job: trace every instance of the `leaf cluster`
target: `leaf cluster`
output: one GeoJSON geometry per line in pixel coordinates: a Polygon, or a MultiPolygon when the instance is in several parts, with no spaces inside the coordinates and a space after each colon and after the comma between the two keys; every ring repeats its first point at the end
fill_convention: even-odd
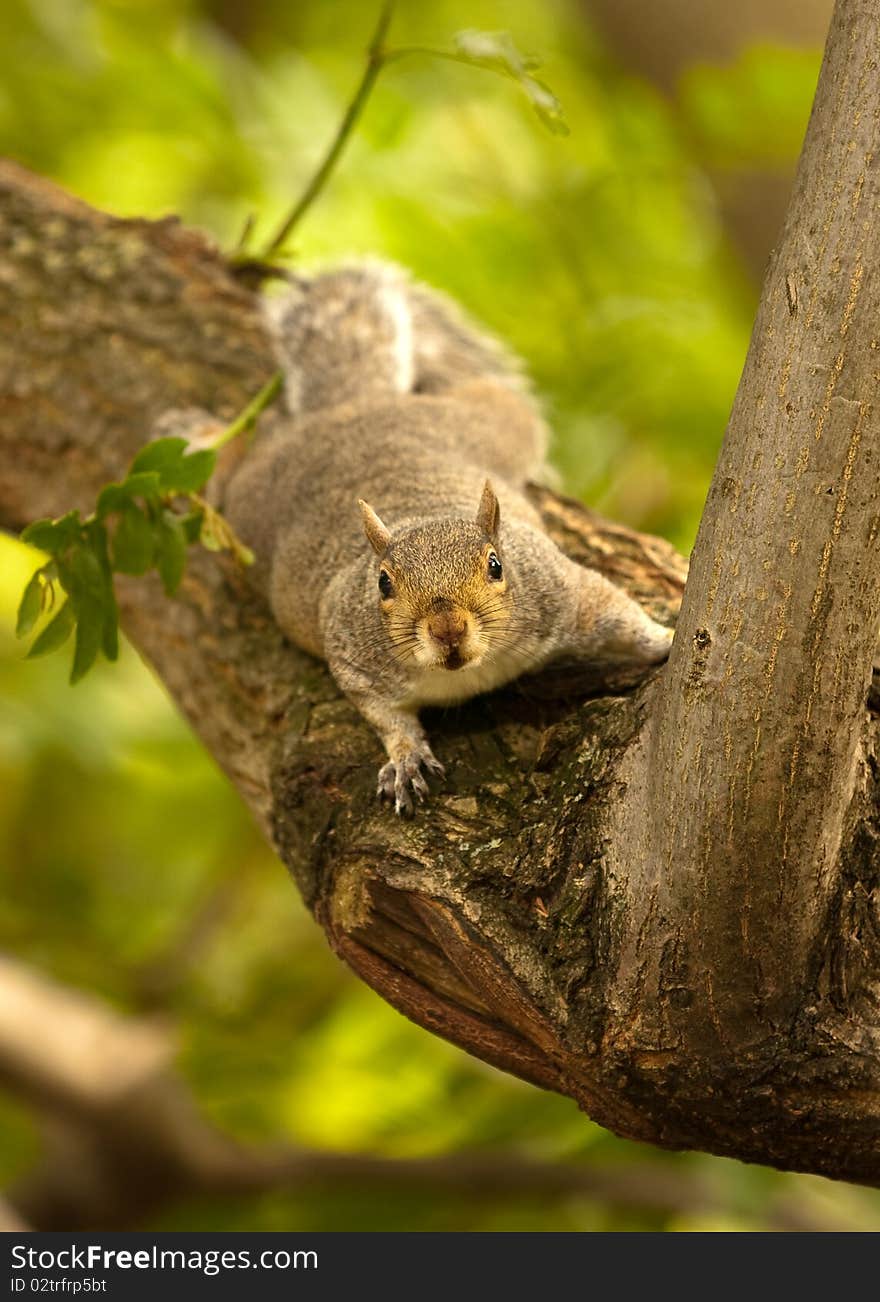
{"type": "Polygon", "coordinates": [[[57,519],[38,520],[25,529],[22,540],[47,553],[49,558],[35,573],[25,588],[18,610],[16,630],[18,637],[29,636],[43,612],[56,610],[29,648],[28,659],[60,649],[75,632],[71,683],[81,680],[101,652],[112,662],[118,655],[118,608],[114,588],[114,573],[139,576],[155,569],[169,597],[177,591],[184,573],[188,545],[200,542],[211,550],[229,549],[244,564],[253,559],[223,519],[198,495],[215,469],[217,452],[213,447],[190,452],[183,437],[165,437],[148,443],[134,458],[124,478],[101,489],[94,512],[84,518],[76,509],[57,519]]]}

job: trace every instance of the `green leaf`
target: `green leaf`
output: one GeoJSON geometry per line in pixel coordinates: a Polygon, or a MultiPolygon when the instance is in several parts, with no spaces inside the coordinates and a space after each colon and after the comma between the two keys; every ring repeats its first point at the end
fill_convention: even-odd
{"type": "Polygon", "coordinates": [[[153,525],[143,512],[130,501],[121,511],[119,521],[112,538],[111,548],[114,569],[123,573],[138,575],[144,574],[152,565],[155,551],[155,541],[153,525]]]}
{"type": "Polygon", "coordinates": [[[57,528],[52,520],[44,519],[32,523],[24,530],[21,536],[23,541],[35,547],[48,552],[53,550],[57,536],[57,528]]]}
{"type": "Polygon", "coordinates": [[[16,637],[23,637],[29,634],[41,613],[43,601],[43,589],[41,576],[43,572],[42,567],[34,573],[25,588],[18,609],[16,627],[16,637]]]}
{"type": "Polygon", "coordinates": [[[542,123],[553,133],[559,135],[569,134],[561,103],[548,86],[533,75],[540,66],[540,61],[521,53],[509,33],[474,30],[466,30],[457,33],[454,38],[456,53],[465,62],[503,74],[518,83],[542,123]]]}
{"type": "Polygon", "coordinates": [[[21,535],[23,541],[44,551],[56,554],[79,538],[82,528],[79,512],[75,510],[56,520],[46,519],[34,522],[25,529],[21,535]]]}
{"type": "Polygon", "coordinates": [[[76,640],[70,682],[76,684],[88,671],[103,645],[110,659],[118,655],[118,615],[112,583],[106,528],[98,520],[89,520],[85,527],[85,537],[57,563],[61,584],[69,594],[76,621],[76,640]]]}
{"type": "Polygon", "coordinates": [[[105,602],[109,575],[105,570],[101,557],[96,550],[96,539],[89,538],[71,552],[64,562],[59,562],[59,571],[62,584],[71,596],[78,600],[89,600],[101,605],[105,602]]]}
{"type": "Polygon", "coordinates": [[[210,449],[205,449],[191,453],[184,457],[177,463],[161,471],[162,488],[168,491],[184,493],[198,491],[212,475],[216,464],[216,452],[210,449]]]}
{"type": "Polygon", "coordinates": [[[118,627],[118,610],[114,599],[112,609],[105,613],[102,636],[102,650],[108,661],[117,661],[119,652],[118,627]]]}
{"type": "Polygon", "coordinates": [[[186,539],[189,544],[197,543],[200,539],[201,530],[204,517],[201,510],[196,509],[184,515],[179,517],[181,525],[185,533],[186,539]]]}
{"type": "Polygon", "coordinates": [[[519,83],[537,115],[544,124],[554,135],[567,136],[570,132],[560,101],[545,83],[531,76],[520,78],[519,83]]]}
{"type": "Polygon", "coordinates": [[[522,55],[509,32],[503,31],[488,31],[473,29],[467,29],[456,33],[452,39],[457,52],[462,58],[476,66],[492,65],[517,79],[541,65],[534,58],[522,55]]]}
{"type": "Polygon", "coordinates": [[[30,648],[27,654],[28,659],[34,658],[50,653],[63,645],[72,631],[76,620],[72,603],[68,599],[55,616],[37,638],[30,648]]]}
{"type": "Polygon", "coordinates": [[[141,471],[155,471],[161,473],[175,465],[181,460],[187,447],[186,439],[175,436],[169,436],[152,441],[137,453],[129,469],[129,476],[141,471]]]}
{"type": "Polygon", "coordinates": [[[172,596],[178,588],[184,572],[186,556],[186,535],[180,517],[167,510],[161,517],[157,540],[156,563],[166,594],[172,596]]]}
{"type": "Polygon", "coordinates": [[[100,520],[113,512],[122,510],[137,497],[149,499],[158,498],[161,490],[161,483],[159,473],[155,471],[130,474],[125,480],[107,485],[99,495],[96,507],[96,514],[100,520]]]}
{"type": "Polygon", "coordinates": [[[87,672],[94,662],[101,646],[104,622],[103,608],[96,602],[88,600],[79,606],[77,613],[76,636],[74,656],[70,679],[71,684],[78,682],[87,672]]]}
{"type": "Polygon", "coordinates": [[[113,575],[110,558],[107,531],[104,525],[97,521],[92,521],[88,527],[95,553],[100,565],[104,589],[102,605],[102,648],[107,659],[114,662],[118,657],[118,608],[113,583],[113,575]]]}
{"type": "Polygon", "coordinates": [[[212,475],[216,462],[216,452],[211,449],[202,449],[186,455],[187,441],[179,437],[167,437],[152,442],[139,452],[132,463],[130,475],[136,472],[154,472],[158,474],[162,491],[169,493],[182,493],[198,491],[212,475]]]}

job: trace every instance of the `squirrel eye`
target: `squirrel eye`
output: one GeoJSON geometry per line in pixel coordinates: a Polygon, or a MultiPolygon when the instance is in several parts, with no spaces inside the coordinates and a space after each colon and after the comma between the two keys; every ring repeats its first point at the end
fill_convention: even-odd
{"type": "Polygon", "coordinates": [[[488,557],[487,568],[488,578],[493,581],[500,581],[502,577],[503,573],[501,562],[494,552],[490,552],[488,557]]]}
{"type": "Polygon", "coordinates": [[[380,593],[383,599],[389,599],[393,594],[393,584],[389,575],[385,570],[381,570],[379,575],[378,584],[380,593]]]}

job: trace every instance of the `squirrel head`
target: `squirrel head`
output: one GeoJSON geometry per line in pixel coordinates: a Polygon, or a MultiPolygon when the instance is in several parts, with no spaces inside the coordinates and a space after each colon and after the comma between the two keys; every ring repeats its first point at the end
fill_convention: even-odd
{"type": "Polygon", "coordinates": [[[467,665],[477,665],[505,647],[509,640],[509,621],[513,606],[499,544],[500,509],[491,483],[487,480],[474,519],[446,518],[431,520],[393,534],[369,505],[359,501],[366,535],[379,560],[376,569],[377,600],[395,657],[416,667],[456,671],[467,665]]]}

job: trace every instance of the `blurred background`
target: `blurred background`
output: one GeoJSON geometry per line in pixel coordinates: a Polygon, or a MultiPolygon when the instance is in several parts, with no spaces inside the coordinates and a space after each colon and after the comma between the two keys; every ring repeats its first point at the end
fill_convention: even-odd
{"type": "MultiPolygon", "coordinates": [[[[15,540],[0,539],[0,1001],[0,1222],[184,1229],[627,1230],[880,1229],[880,1194],[693,1154],[670,1155],[615,1139],[580,1115],[573,1104],[501,1075],[408,1023],[355,980],[332,955],[236,797],[132,651],[69,689],[65,656],[24,664],[12,634],[16,601],[37,557],[15,540]]],[[[297,265],[368,254],[394,259],[446,290],[522,354],[547,407],[564,488],[612,516],[690,547],[741,367],[764,265],[778,228],[812,97],[831,3],[820,0],[436,0],[430,5],[400,2],[392,42],[447,47],[461,29],[508,30],[521,50],[542,57],[542,76],[564,104],[570,135],[549,134],[512,81],[458,64],[414,56],[386,68],[331,184],[295,234],[297,265]]],[[[360,76],[377,5],[347,0],[4,0],[0,22],[0,150],[120,216],[178,214],[231,249],[249,213],[266,238],[318,164],[360,76]]]]}

